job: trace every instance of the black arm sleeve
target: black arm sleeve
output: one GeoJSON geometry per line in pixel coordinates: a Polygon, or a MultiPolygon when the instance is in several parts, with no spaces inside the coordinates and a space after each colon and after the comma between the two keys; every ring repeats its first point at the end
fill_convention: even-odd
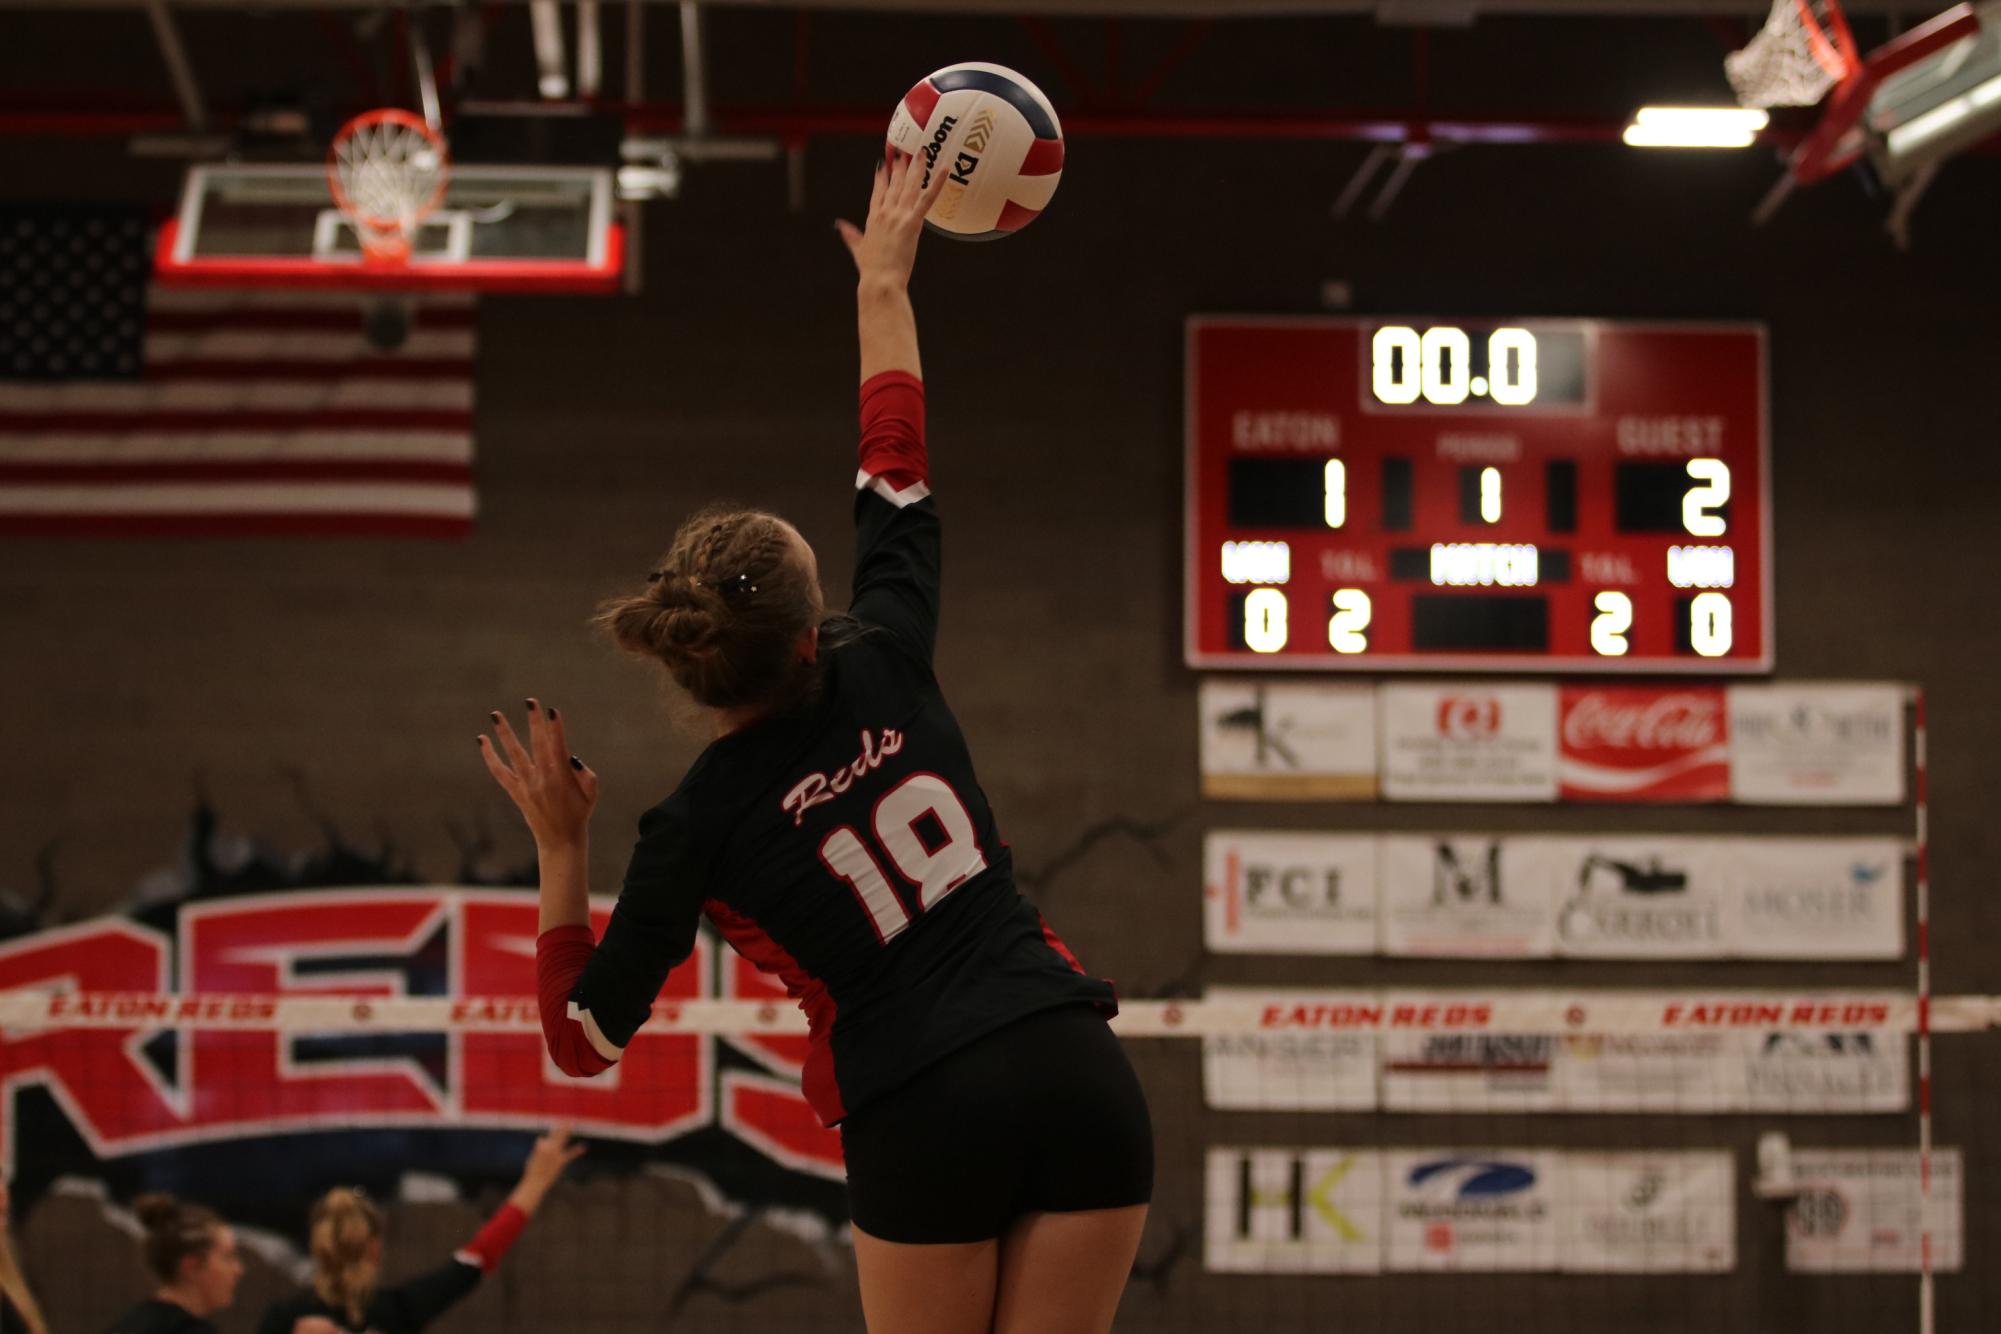
{"type": "Polygon", "coordinates": [[[677,796],[644,814],[619,898],[604,932],[570,996],[581,1010],[588,1011],[605,1038],[622,1049],[645,1020],[669,972],[692,954],[706,892],[706,872],[694,850],[690,821],[681,799],[677,796]]]}
{"type": "Polygon", "coordinates": [[[381,1330],[383,1334],[414,1334],[470,1293],[480,1282],[483,1273],[477,1265],[454,1258],[403,1283],[379,1291],[369,1310],[371,1328],[381,1330]]]}

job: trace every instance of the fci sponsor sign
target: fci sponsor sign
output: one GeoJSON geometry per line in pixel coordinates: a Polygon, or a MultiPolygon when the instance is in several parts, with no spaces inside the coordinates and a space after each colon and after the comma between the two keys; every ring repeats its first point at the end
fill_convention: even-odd
{"type": "Polygon", "coordinates": [[[1332,954],[1369,954],[1376,948],[1377,925],[1376,846],[1371,836],[1235,831],[1215,831],[1205,838],[1205,919],[1209,946],[1215,950],[1332,954]]]}

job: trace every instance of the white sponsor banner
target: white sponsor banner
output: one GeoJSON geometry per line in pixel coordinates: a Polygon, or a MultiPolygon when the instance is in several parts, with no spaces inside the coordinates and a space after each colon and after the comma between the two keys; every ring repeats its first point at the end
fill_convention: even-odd
{"type": "Polygon", "coordinates": [[[1582,1113],[1622,1113],[1709,1114],[1743,1109],[1746,1104],[1746,1039],[1744,1034],[1704,1032],[1697,1033],[1565,1035],[1556,1050],[1559,1109],[1582,1113]]]}
{"type": "Polygon", "coordinates": [[[1582,957],[1663,958],[1716,958],[1731,952],[1727,857],[1715,839],[1613,837],[1548,839],[1556,886],[1555,948],[1558,954],[1582,957]]]}
{"type": "Polygon", "coordinates": [[[1546,802],[1557,798],[1557,688],[1551,684],[1493,685],[1469,684],[1384,685],[1380,690],[1384,795],[1395,800],[1546,802]]]}
{"type": "Polygon", "coordinates": [[[1381,1270],[1383,1259],[1382,1155],[1370,1150],[1212,1148],[1207,1152],[1204,1263],[1210,1272],[1271,1273],[1369,1273],[1381,1270]]]}
{"type": "Polygon", "coordinates": [[[1391,1270],[1555,1270],[1557,1237],[1555,1209],[1557,1154],[1541,1150],[1385,1150],[1384,1190],[1388,1202],[1386,1264],[1391,1270]]]}
{"type": "Polygon", "coordinates": [[[1785,838],[1744,838],[1730,840],[1726,848],[1733,891],[1729,899],[1736,919],[1731,931],[1739,957],[1834,959],[1898,959],[1904,952],[1903,891],[1906,846],[1900,840],[1884,838],[1789,839],[1785,838]]]}
{"type": "Polygon", "coordinates": [[[1214,951],[1322,954],[1372,954],[1377,946],[1377,842],[1371,835],[1220,830],[1209,832],[1204,841],[1206,944],[1214,951]]]}
{"type": "MultiPolygon", "coordinates": [[[[1211,1108],[1235,1110],[1373,1110],[1377,1104],[1377,1038],[1374,1034],[1304,1029],[1299,1031],[1214,1035],[1203,1038],[1204,1097],[1211,1108]]],[[[1204,999],[1234,999],[1281,1005],[1304,998],[1359,1010],[1378,1004],[1375,994],[1224,988],[1210,988],[1204,999]]]]}
{"type": "Polygon", "coordinates": [[[1382,1104],[1385,1110],[1412,1112],[1495,1112],[1556,1110],[1560,1104],[1557,1064],[1559,1039],[1550,1035],[1391,1033],[1382,1038],[1382,1104]]]}
{"type": "Polygon", "coordinates": [[[1203,795],[1214,798],[1282,799],[1321,798],[1365,799],[1376,795],[1376,694],[1372,687],[1302,682],[1266,683],[1205,678],[1199,686],[1200,744],[1203,795]]]}
{"type": "Polygon", "coordinates": [[[1379,862],[1382,952],[1388,955],[1538,957],[1552,953],[1554,925],[1552,906],[1552,840],[1471,835],[1383,836],[1379,862]]]}
{"type": "Polygon", "coordinates": [[[1906,798],[1905,690],[1893,684],[1732,685],[1728,689],[1731,800],[1743,803],[1795,805],[1898,805],[1906,798]]]}
{"type": "Polygon", "coordinates": [[[1560,1266],[1567,1272],[1727,1272],[1735,1268],[1735,1187],[1732,1155],[1723,1151],[1686,1152],[1565,1153],[1561,1160],[1562,1183],[1559,1193],[1560,1266]]]}
{"type": "Polygon", "coordinates": [[[1907,1110],[1912,1095],[1906,1036],[1901,1033],[1876,1030],[1802,1032],[1797,1030],[1778,1030],[1746,1037],[1744,1108],[1752,1111],[1797,1113],[1889,1112],[1907,1110]]]}
{"type": "Polygon", "coordinates": [[[1963,1265],[1963,1178],[1961,1150],[1941,1147],[1932,1153],[1929,1211],[1924,1207],[1918,1151],[1907,1149],[1796,1150],[1792,1156],[1793,1174],[1803,1188],[1787,1212],[1786,1266],[1797,1272],[1917,1272],[1921,1266],[1924,1232],[1929,1218],[1931,1267],[1934,1272],[1957,1272],[1963,1265]]]}

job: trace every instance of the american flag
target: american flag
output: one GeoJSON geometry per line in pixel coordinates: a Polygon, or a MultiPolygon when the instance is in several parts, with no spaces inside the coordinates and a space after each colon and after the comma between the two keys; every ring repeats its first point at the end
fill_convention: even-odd
{"type": "Polygon", "coordinates": [[[475,312],[471,296],[428,296],[415,300],[408,340],[394,351],[378,351],[364,337],[362,299],[344,293],[167,289],[151,285],[146,219],[133,210],[16,206],[0,209],[0,535],[373,535],[455,537],[468,532],[475,510],[471,471],[475,312]]]}

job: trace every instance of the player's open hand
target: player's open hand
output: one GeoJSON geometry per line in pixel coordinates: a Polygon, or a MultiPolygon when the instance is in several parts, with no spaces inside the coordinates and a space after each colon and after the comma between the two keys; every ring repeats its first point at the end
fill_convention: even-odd
{"type": "Polygon", "coordinates": [[[567,1167],[585,1153],[585,1145],[570,1143],[570,1126],[559,1124],[535,1141],[518,1184],[510,1199],[526,1213],[532,1214],[567,1167]]]}
{"type": "Polygon", "coordinates": [[[948,174],[942,170],[928,170],[928,161],[891,150],[888,160],[877,164],[865,229],[841,219],[835,225],[855,261],[862,282],[876,281],[901,288],[908,283],[926,214],[942,190],[948,174]]]}
{"type": "Polygon", "coordinates": [[[478,747],[490,773],[519,809],[541,849],[573,846],[583,842],[599,790],[596,773],[568,751],[561,714],[531,698],[526,701],[529,742],[524,746],[505,717],[498,710],[490,714],[497,739],[481,733],[478,747]]]}

